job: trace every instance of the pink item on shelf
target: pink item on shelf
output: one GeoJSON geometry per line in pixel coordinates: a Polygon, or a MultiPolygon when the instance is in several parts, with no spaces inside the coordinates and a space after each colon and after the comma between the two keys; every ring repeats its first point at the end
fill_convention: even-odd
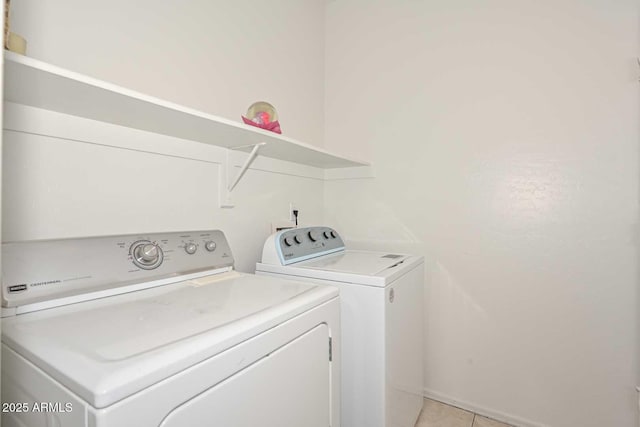
{"type": "Polygon", "coordinates": [[[282,133],[279,122],[277,120],[272,122],[266,121],[263,123],[258,123],[252,120],[242,116],[244,123],[250,125],[267,130],[280,134],[282,133]]]}

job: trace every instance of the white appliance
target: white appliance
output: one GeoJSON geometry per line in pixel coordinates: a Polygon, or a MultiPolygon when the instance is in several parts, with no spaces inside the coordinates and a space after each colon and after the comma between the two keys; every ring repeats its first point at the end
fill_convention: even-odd
{"type": "Polygon", "coordinates": [[[339,234],[329,227],[310,227],[281,231],[270,236],[265,243],[261,262],[256,265],[256,273],[275,277],[309,281],[320,284],[329,284],[340,288],[342,337],[342,426],[347,427],[414,427],[423,404],[423,258],[418,256],[351,250],[347,250],[339,234]]]}
{"type": "Polygon", "coordinates": [[[224,233],[217,231],[188,232],[10,243],[3,244],[2,390],[4,427],[198,427],[203,426],[254,427],[323,427],[340,425],[339,368],[339,292],[334,288],[238,273],[233,270],[234,261],[224,233]]]}

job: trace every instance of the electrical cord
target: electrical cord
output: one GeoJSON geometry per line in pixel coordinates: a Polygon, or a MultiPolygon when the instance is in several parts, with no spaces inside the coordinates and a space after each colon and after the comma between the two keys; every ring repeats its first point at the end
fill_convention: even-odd
{"type": "Polygon", "coordinates": [[[299,210],[295,209],[292,212],[294,216],[295,220],[295,225],[297,229],[298,223],[298,218],[299,210]]]}

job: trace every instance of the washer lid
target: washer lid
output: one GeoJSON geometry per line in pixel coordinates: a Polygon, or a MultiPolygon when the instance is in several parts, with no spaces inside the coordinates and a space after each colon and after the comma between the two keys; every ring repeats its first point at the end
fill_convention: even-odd
{"type": "Polygon", "coordinates": [[[126,294],[2,319],[2,341],[96,407],[101,408],[109,405],[272,327],[338,295],[337,289],[272,278],[230,272],[126,294]]]}
{"type": "Polygon", "coordinates": [[[399,264],[409,257],[408,255],[388,254],[378,252],[358,251],[350,250],[333,254],[294,264],[297,267],[319,270],[330,272],[337,272],[371,276],[375,276],[394,266],[399,264]]]}
{"type": "Polygon", "coordinates": [[[308,278],[380,287],[385,287],[414,267],[423,262],[423,258],[419,256],[379,252],[347,250],[284,266],[261,263],[256,264],[256,271],[281,274],[304,278],[308,278]]]}

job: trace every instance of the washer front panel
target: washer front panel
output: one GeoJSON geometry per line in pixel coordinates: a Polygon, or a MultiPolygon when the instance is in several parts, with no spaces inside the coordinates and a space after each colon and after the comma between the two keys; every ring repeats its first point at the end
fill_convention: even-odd
{"type": "Polygon", "coordinates": [[[323,324],[297,338],[246,368],[173,410],[163,421],[160,427],[179,427],[203,425],[203,420],[212,426],[255,427],[283,427],[287,426],[324,427],[331,425],[331,374],[329,357],[329,328],[323,324]],[[255,406],[255,410],[244,410],[238,402],[255,406]]]}

